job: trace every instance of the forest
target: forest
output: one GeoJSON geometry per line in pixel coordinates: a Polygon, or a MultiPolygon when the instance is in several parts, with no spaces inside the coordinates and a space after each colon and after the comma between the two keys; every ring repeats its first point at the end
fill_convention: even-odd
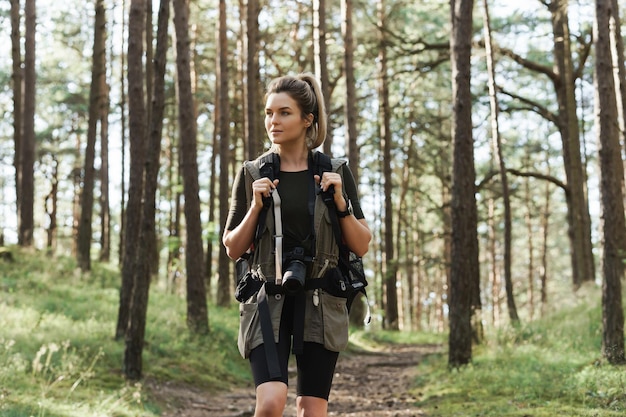
{"type": "MultiPolygon", "coordinates": [[[[234,262],[227,257],[221,241],[234,179],[243,161],[254,159],[271,146],[263,125],[265,86],[277,76],[311,72],[321,81],[330,123],[322,152],[347,160],[359,187],[361,205],[374,237],[364,260],[369,298],[359,297],[351,312],[351,343],[379,343],[431,336],[440,347],[441,367],[458,370],[477,363],[494,338],[514,345],[548,323],[581,300],[597,304],[591,319],[593,360],[606,365],[613,385],[613,367],[625,364],[622,289],[626,243],[623,158],[626,153],[626,71],[621,20],[625,5],[617,0],[448,0],[230,1],[224,0],[12,1],[0,4],[1,74],[0,107],[0,257],[5,263],[0,289],[0,328],[0,364],[8,370],[18,321],[9,321],[21,303],[37,300],[36,290],[100,286],[109,304],[105,310],[111,325],[101,333],[115,340],[113,365],[127,382],[168,379],[151,368],[149,357],[156,360],[152,327],[163,318],[163,303],[174,303],[180,356],[209,339],[211,346],[236,350],[236,311],[234,262]],[[362,324],[367,306],[373,315],[370,325],[362,324]],[[48,282],[28,281],[49,272],[48,282]]],[[[626,410],[626,391],[612,386],[603,391],[602,409],[626,410]]],[[[29,344],[23,350],[38,355],[23,362],[33,376],[43,353],[29,344]]],[[[57,311],[55,297],[43,294],[44,312],[57,311]]],[[[9,395],[0,384],[0,414],[9,395]]],[[[36,409],[24,408],[6,416],[30,415],[36,409]]],[[[51,411],[44,415],[75,415],[51,411]]],[[[8,385],[9,372],[0,375],[8,385]]]]}

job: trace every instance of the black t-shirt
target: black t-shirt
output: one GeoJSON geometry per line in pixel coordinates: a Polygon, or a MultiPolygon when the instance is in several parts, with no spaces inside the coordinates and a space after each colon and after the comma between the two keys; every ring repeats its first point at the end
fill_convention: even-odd
{"type": "Polygon", "coordinates": [[[280,172],[279,177],[278,191],[281,198],[281,208],[284,238],[283,243],[286,252],[292,251],[294,247],[302,247],[308,255],[312,255],[312,221],[308,204],[310,189],[312,182],[309,178],[309,170],[297,172],[280,172]]]}
{"type": "MultiPolygon", "coordinates": [[[[278,190],[281,200],[281,207],[284,239],[283,246],[285,253],[292,251],[294,247],[299,246],[310,250],[312,230],[312,222],[309,212],[308,204],[310,184],[314,184],[309,177],[309,170],[296,172],[280,172],[278,190]]],[[[246,199],[244,169],[238,172],[235,179],[228,218],[225,226],[227,230],[233,230],[244,218],[249,208],[246,199]]],[[[354,214],[357,219],[364,218],[358,197],[357,188],[352,174],[347,165],[342,165],[343,187],[352,205],[354,214]]]]}

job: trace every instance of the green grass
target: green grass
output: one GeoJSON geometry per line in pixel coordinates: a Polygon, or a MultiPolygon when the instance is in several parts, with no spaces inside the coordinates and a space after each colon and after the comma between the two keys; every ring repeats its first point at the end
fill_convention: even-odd
{"type": "MultiPolygon", "coordinates": [[[[121,371],[125,343],[113,340],[119,300],[119,271],[96,263],[91,274],[80,274],[71,258],[49,258],[42,254],[22,252],[12,247],[14,262],[0,261],[0,417],[152,417],[160,415],[159,405],[143,383],[126,382],[121,371]]],[[[547,317],[517,328],[506,328],[487,335],[484,344],[474,348],[472,364],[460,369],[449,370],[447,364],[447,335],[380,331],[352,331],[350,350],[377,350],[392,343],[437,344],[444,346],[442,353],[428,356],[418,365],[413,394],[428,417],[477,416],[519,417],[588,416],[602,417],[626,415],[626,375],[624,367],[609,366],[600,354],[601,338],[600,291],[591,287],[560,299],[556,310],[547,317]]],[[[155,285],[151,290],[143,362],[145,380],[188,384],[211,391],[233,385],[251,384],[247,362],[240,358],[236,348],[238,312],[236,307],[225,309],[209,306],[210,334],[203,336],[190,336],[185,324],[186,306],[183,298],[165,293],[155,285]]]]}
{"type": "Polygon", "coordinates": [[[486,342],[473,350],[473,362],[468,366],[451,370],[447,368],[447,357],[445,353],[429,357],[419,368],[419,375],[414,393],[421,400],[419,404],[431,417],[442,416],[529,416],[538,417],[569,416],[626,416],[626,375],[623,367],[610,366],[601,356],[601,312],[599,304],[600,294],[598,289],[586,288],[578,293],[575,300],[562,309],[545,318],[519,328],[510,328],[488,336],[486,342]]]}
{"type": "MultiPolygon", "coordinates": [[[[13,249],[14,262],[0,261],[0,416],[74,417],[97,416],[131,417],[160,415],[159,407],[149,395],[143,383],[126,382],[121,371],[125,343],[113,339],[119,301],[119,271],[95,263],[93,272],[86,274],[78,273],[74,260],[67,258],[49,258],[42,254],[27,253],[13,249]]],[[[236,308],[224,309],[209,307],[211,332],[204,336],[190,336],[185,324],[186,308],[184,299],[153,288],[150,295],[143,362],[145,379],[186,383],[210,390],[236,384],[248,383],[250,379],[247,363],[240,358],[235,347],[238,315],[236,308]]]]}

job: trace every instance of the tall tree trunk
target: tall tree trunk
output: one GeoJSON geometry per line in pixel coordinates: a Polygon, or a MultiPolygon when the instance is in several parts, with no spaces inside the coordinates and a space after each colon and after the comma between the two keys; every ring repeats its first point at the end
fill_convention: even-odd
{"type": "Polygon", "coordinates": [[[535,211],[533,208],[533,200],[529,178],[524,178],[524,198],[526,209],[524,216],[524,220],[526,225],[528,253],[528,264],[527,273],[528,285],[527,294],[529,319],[532,323],[535,313],[535,269],[535,247],[534,243],[535,239],[533,228],[533,215],[535,211]]]}
{"type": "Polygon", "coordinates": [[[622,364],[626,362],[624,347],[624,322],[621,281],[624,277],[624,262],[626,246],[626,223],[623,198],[624,170],[617,126],[617,105],[613,73],[609,23],[611,16],[611,0],[596,0],[596,23],[595,27],[596,73],[596,122],[600,161],[601,177],[600,184],[603,224],[602,228],[604,245],[603,262],[602,309],[603,323],[602,354],[612,364],[622,364]]]}
{"type": "Polygon", "coordinates": [[[354,176],[356,183],[359,184],[360,178],[359,168],[360,160],[357,138],[358,134],[357,129],[357,118],[358,112],[356,106],[356,81],[354,71],[354,51],[353,28],[352,18],[353,8],[353,0],[341,0],[342,30],[342,34],[344,42],[344,67],[346,83],[346,94],[344,106],[346,125],[346,137],[348,158],[350,168],[354,176]]]}
{"type": "Polygon", "coordinates": [[[450,44],[451,54],[453,105],[452,135],[453,139],[453,180],[451,205],[452,209],[452,236],[450,285],[448,298],[450,331],[449,338],[449,355],[448,362],[450,366],[456,367],[469,363],[472,357],[472,330],[471,326],[472,312],[472,291],[479,279],[477,229],[477,211],[475,193],[475,176],[471,113],[472,103],[470,85],[471,78],[470,67],[472,30],[473,0],[451,0],[451,12],[452,34],[450,44]]]}
{"type": "MultiPolygon", "coordinates": [[[[548,261],[547,262],[548,254],[548,245],[550,209],[551,195],[552,197],[551,187],[550,183],[546,181],[545,188],[545,202],[542,209],[541,220],[541,265],[540,269],[541,297],[541,317],[545,315],[548,306],[547,287],[548,273],[547,275],[548,261]]],[[[548,164],[548,175],[550,174],[548,164]]],[[[549,160],[549,155],[545,158],[549,160]]]]}
{"type": "MultiPolygon", "coordinates": [[[[127,329],[137,332],[141,323],[131,323],[130,311],[137,257],[141,219],[145,155],[147,146],[146,135],[146,116],[144,86],[143,45],[145,26],[145,0],[131,0],[129,15],[128,38],[128,93],[130,164],[128,198],[126,213],[124,240],[124,253],[122,265],[122,281],[120,291],[120,301],[116,331],[116,339],[125,336],[127,329]]],[[[125,375],[132,379],[137,378],[141,372],[141,346],[127,345],[125,356],[125,375]]]]}
{"type": "MultiPolygon", "coordinates": [[[[181,242],[181,233],[180,229],[181,217],[181,197],[179,181],[180,177],[178,169],[179,164],[176,161],[178,160],[176,151],[179,147],[176,141],[175,128],[174,124],[169,124],[169,133],[165,136],[171,140],[167,145],[166,150],[165,160],[169,162],[167,178],[168,187],[167,192],[167,199],[173,207],[169,212],[168,237],[169,240],[168,245],[169,250],[168,253],[167,268],[168,284],[172,292],[176,291],[178,281],[182,274],[180,268],[181,242]]],[[[175,113],[169,116],[175,119],[175,113]]]]}
{"type": "Polygon", "coordinates": [[[74,160],[72,175],[73,196],[72,201],[72,243],[71,252],[73,256],[77,256],[77,251],[78,233],[80,221],[80,205],[82,186],[82,177],[81,173],[82,169],[81,165],[82,161],[80,156],[82,153],[82,143],[81,136],[78,130],[79,121],[74,118],[72,130],[75,134],[75,142],[74,146],[75,154],[78,155],[74,160]]]}
{"type": "MultiPolygon", "coordinates": [[[[226,13],[226,0],[219,0],[219,51],[218,80],[219,86],[218,95],[219,118],[217,128],[219,132],[219,150],[220,168],[219,201],[220,223],[222,229],[226,223],[228,212],[228,206],[229,172],[228,168],[230,160],[229,113],[229,103],[228,86],[229,82],[228,69],[228,51],[226,13]]],[[[224,247],[220,244],[219,263],[219,271],[217,291],[217,305],[222,306],[228,306],[231,301],[231,279],[230,268],[231,262],[227,255],[224,247]]],[[[248,104],[255,98],[250,89],[258,88],[254,85],[248,85],[248,104]]],[[[255,116],[258,112],[258,106],[252,109],[248,108],[248,117],[255,116]]],[[[250,137],[249,150],[257,141],[257,137],[250,137]]],[[[249,1],[248,8],[252,6],[249,1]]],[[[248,71],[249,76],[253,75],[248,71]]],[[[249,39],[249,44],[253,40],[249,39]]]]}
{"type": "MultiPolygon", "coordinates": [[[[507,305],[510,319],[513,324],[518,324],[519,320],[513,292],[513,287],[511,267],[511,252],[512,226],[509,188],[505,162],[503,157],[502,144],[499,128],[499,105],[497,100],[497,96],[495,80],[495,71],[491,37],[491,32],[489,10],[487,0],[483,0],[483,16],[486,56],[488,75],[488,83],[491,112],[491,136],[494,143],[493,147],[495,151],[496,160],[499,170],[502,189],[502,199],[504,207],[504,269],[505,287],[507,298],[507,305]]],[[[476,300],[472,300],[472,307],[476,307],[476,300]]]]}
{"type": "Polygon", "coordinates": [[[128,378],[137,379],[142,376],[142,354],[145,337],[145,332],[152,264],[151,255],[154,250],[155,240],[155,218],[156,194],[158,183],[159,159],[160,155],[164,105],[164,84],[166,57],[168,42],[169,0],[161,0],[158,21],[157,51],[153,61],[154,71],[149,71],[156,77],[151,84],[154,90],[152,96],[152,117],[150,122],[148,146],[145,162],[145,177],[143,203],[136,262],[134,274],[134,289],[132,294],[130,327],[127,336],[127,346],[125,361],[128,378]]]}
{"type": "Polygon", "coordinates": [[[399,321],[397,285],[397,274],[398,266],[395,254],[393,236],[393,220],[392,191],[393,185],[391,163],[392,138],[390,127],[391,111],[389,101],[389,85],[387,69],[387,58],[386,41],[384,33],[386,14],[384,0],[379,0],[377,3],[379,38],[378,74],[379,78],[379,98],[381,105],[381,113],[380,132],[381,142],[384,196],[384,246],[384,278],[386,295],[385,314],[385,328],[393,330],[399,330],[399,321]]]}
{"type": "MultiPolygon", "coordinates": [[[[320,80],[323,97],[325,98],[325,108],[330,110],[330,93],[331,95],[329,74],[327,62],[328,58],[326,44],[327,34],[326,13],[326,0],[313,0],[313,39],[315,75],[320,80]]],[[[327,123],[327,134],[326,139],[323,145],[323,152],[331,156],[332,140],[332,123],[327,123]]]]}
{"type": "Polygon", "coordinates": [[[21,147],[21,162],[20,205],[19,214],[20,218],[18,238],[19,245],[27,247],[33,246],[34,220],[34,165],[36,149],[35,122],[36,82],[36,54],[35,50],[36,44],[36,7],[35,0],[25,0],[25,44],[24,67],[24,100],[23,123],[23,133],[21,147]]]}
{"type": "MultiPolygon", "coordinates": [[[[209,295],[213,294],[213,249],[214,241],[218,239],[219,234],[215,233],[216,224],[215,215],[217,198],[216,191],[216,182],[217,171],[216,166],[219,150],[219,141],[217,129],[220,118],[220,111],[219,105],[215,107],[215,111],[213,116],[214,126],[212,137],[210,166],[209,183],[209,200],[208,221],[210,229],[207,241],[207,250],[205,266],[206,268],[205,274],[207,285],[207,292],[209,295]]],[[[220,95],[220,84],[221,80],[219,76],[215,79],[215,90],[219,101],[220,95]]],[[[221,58],[219,52],[216,56],[216,68],[219,68],[221,58]]],[[[222,245],[218,242],[218,246],[221,252],[222,245]]],[[[216,34],[219,39],[219,27],[216,34]]],[[[218,260],[220,255],[218,253],[218,260]]]]}
{"type": "Polygon", "coordinates": [[[174,24],[176,32],[176,62],[179,98],[179,129],[180,133],[181,165],[184,187],[184,210],[186,226],[186,248],[185,259],[187,282],[187,325],[192,333],[207,333],[209,329],[205,287],[204,283],[202,229],[200,218],[200,209],[197,156],[197,126],[193,94],[191,84],[189,24],[189,0],[174,0],[174,24]]]}
{"type": "Polygon", "coordinates": [[[626,147],[626,68],[624,52],[624,42],[622,37],[621,24],[618,1],[616,0],[611,0],[611,18],[610,22],[613,59],[613,64],[617,71],[615,72],[616,94],[618,98],[617,108],[619,117],[619,124],[621,132],[621,138],[622,146],[626,147]]]}
{"type": "MultiPolygon", "coordinates": [[[[356,184],[359,184],[360,156],[357,141],[357,120],[358,110],[356,104],[356,80],[354,72],[354,48],[352,14],[353,9],[352,0],[342,0],[341,4],[342,22],[342,35],[344,39],[344,55],[343,60],[346,79],[346,98],[344,103],[345,119],[345,128],[348,133],[347,138],[347,151],[350,169],[353,174],[356,184]]],[[[325,35],[326,30],[325,15],[325,0],[319,0],[318,22],[319,28],[319,74],[321,81],[322,89],[326,102],[326,109],[330,109],[330,83],[327,65],[325,59],[326,54],[325,35]]],[[[365,313],[364,299],[358,296],[354,301],[350,316],[351,323],[356,326],[362,326],[365,313]]],[[[331,154],[332,141],[331,130],[332,123],[327,123],[327,136],[324,146],[324,152],[331,154]]]]}
{"type": "MultiPolygon", "coordinates": [[[[261,105],[259,97],[260,75],[260,71],[258,58],[259,44],[259,31],[258,18],[260,11],[259,0],[248,0],[246,11],[246,80],[245,84],[246,96],[246,106],[247,114],[246,119],[247,151],[247,159],[255,159],[259,154],[263,146],[263,137],[261,137],[259,111],[261,105]]],[[[226,155],[220,153],[220,159],[226,155]]],[[[221,203],[227,201],[220,198],[221,203]]],[[[221,173],[225,173],[229,171],[222,171],[220,167],[221,173]]],[[[219,179],[224,178],[222,174],[219,179]]]]}
{"type": "Polygon", "coordinates": [[[555,87],[559,109],[558,116],[558,126],[562,138],[564,165],[569,190],[567,194],[569,231],[571,246],[573,284],[576,289],[584,282],[595,281],[595,269],[591,241],[591,224],[588,203],[585,191],[586,175],[584,169],[580,148],[581,148],[575,91],[575,79],[572,58],[568,16],[568,0],[554,0],[549,3],[549,9],[551,13],[554,36],[555,73],[556,73],[555,87]]]}
{"type": "MultiPolygon", "coordinates": [[[[126,139],[126,104],[127,100],[126,81],[126,64],[125,43],[126,39],[122,35],[121,44],[120,63],[119,67],[120,71],[120,102],[119,106],[120,120],[121,156],[121,173],[120,196],[120,226],[118,256],[118,263],[122,266],[125,249],[126,223],[126,139]]],[[[122,18],[122,29],[126,29],[126,0],[121,0],[122,18]]]]}
{"type": "MultiPolygon", "coordinates": [[[[405,320],[400,320],[400,325],[408,324],[408,328],[411,329],[414,315],[414,308],[415,304],[413,302],[416,285],[415,284],[414,271],[416,268],[411,267],[414,261],[415,251],[412,247],[413,245],[417,246],[417,241],[410,240],[414,235],[413,229],[416,228],[419,222],[412,222],[412,217],[410,213],[415,211],[408,200],[409,190],[414,184],[411,183],[412,176],[412,167],[415,143],[413,139],[416,132],[410,127],[406,132],[402,148],[407,156],[402,165],[402,169],[401,180],[399,186],[399,196],[396,213],[397,220],[394,239],[396,248],[402,248],[404,245],[402,265],[406,265],[402,268],[406,275],[406,287],[403,282],[401,288],[408,288],[400,299],[399,307],[401,316],[408,318],[408,322],[405,320]],[[406,305],[409,311],[404,311],[406,305]]],[[[413,120],[415,116],[412,107],[409,111],[409,119],[413,120]]]]}
{"type": "MultiPolygon", "coordinates": [[[[168,285],[172,292],[176,292],[179,281],[182,275],[180,262],[181,252],[181,218],[182,196],[180,192],[180,182],[179,164],[180,157],[176,150],[180,148],[177,137],[175,132],[177,127],[173,124],[168,124],[168,133],[166,137],[168,141],[166,148],[165,160],[170,162],[167,171],[167,198],[172,208],[169,213],[168,236],[168,254],[167,267],[168,285]]],[[[176,119],[176,111],[172,108],[171,113],[168,118],[172,119],[176,119]]]]}
{"type": "Polygon", "coordinates": [[[487,203],[488,209],[487,223],[488,231],[488,238],[487,248],[489,263],[489,270],[488,275],[491,288],[492,308],[492,323],[494,327],[499,325],[501,317],[501,305],[500,301],[501,285],[501,277],[500,270],[498,267],[498,262],[495,213],[495,202],[493,197],[489,196],[487,203]]]}
{"type": "Polygon", "coordinates": [[[77,262],[82,271],[89,271],[91,267],[91,248],[95,174],[94,162],[98,123],[101,119],[102,101],[102,78],[106,72],[105,62],[106,46],[106,18],[104,0],[96,0],[92,66],[89,106],[89,115],[87,135],[87,142],[85,152],[83,172],[83,189],[81,195],[81,210],[78,234],[77,251],[77,262]]]}
{"type": "Polygon", "coordinates": [[[59,162],[55,154],[51,155],[52,161],[52,171],[50,180],[51,184],[51,189],[48,195],[46,196],[44,204],[48,218],[49,224],[47,232],[47,243],[46,245],[48,254],[52,256],[55,252],[57,244],[57,218],[59,178],[58,171],[59,162]]]}
{"type": "Polygon", "coordinates": [[[20,0],[11,0],[11,33],[12,55],[12,77],[13,99],[13,131],[14,149],[15,186],[16,198],[16,210],[20,219],[20,214],[21,206],[20,200],[21,192],[21,177],[22,173],[21,164],[23,128],[23,90],[22,53],[21,45],[20,14],[20,0]]]}
{"type": "Polygon", "coordinates": [[[101,210],[100,217],[101,229],[99,261],[104,262],[109,262],[111,254],[111,220],[110,211],[109,172],[109,124],[108,120],[110,101],[109,86],[106,79],[106,71],[101,76],[101,90],[103,97],[100,118],[100,125],[101,129],[100,136],[100,157],[101,161],[100,174],[100,206],[101,210]]]}

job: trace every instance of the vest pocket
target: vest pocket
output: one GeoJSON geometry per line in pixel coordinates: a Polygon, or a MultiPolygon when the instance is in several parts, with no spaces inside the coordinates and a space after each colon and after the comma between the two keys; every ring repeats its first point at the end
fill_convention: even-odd
{"type": "Polygon", "coordinates": [[[253,331],[257,326],[253,326],[253,322],[258,322],[258,307],[257,303],[241,303],[239,307],[240,313],[240,322],[238,336],[238,348],[241,355],[244,359],[248,357],[251,350],[251,344],[253,336],[253,331]]]}
{"type": "Polygon", "coordinates": [[[347,306],[347,298],[337,297],[323,291],[320,291],[320,297],[322,312],[324,335],[324,347],[329,350],[337,352],[344,350],[348,344],[349,320],[347,306]]]}

